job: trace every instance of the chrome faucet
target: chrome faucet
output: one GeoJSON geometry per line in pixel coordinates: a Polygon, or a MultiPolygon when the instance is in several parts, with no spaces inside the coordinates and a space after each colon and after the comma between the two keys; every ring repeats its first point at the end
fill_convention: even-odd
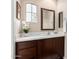
{"type": "Polygon", "coordinates": [[[50,32],[48,30],[48,35],[50,35],[50,32]]]}

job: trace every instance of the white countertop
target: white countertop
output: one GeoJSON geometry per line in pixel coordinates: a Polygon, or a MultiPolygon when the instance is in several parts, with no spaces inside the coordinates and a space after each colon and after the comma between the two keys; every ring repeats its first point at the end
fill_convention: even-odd
{"type": "Polygon", "coordinates": [[[65,33],[57,33],[57,34],[45,35],[39,35],[26,37],[20,37],[16,38],[16,42],[21,42],[26,41],[39,40],[45,39],[48,38],[60,37],[65,36],[65,33]]]}

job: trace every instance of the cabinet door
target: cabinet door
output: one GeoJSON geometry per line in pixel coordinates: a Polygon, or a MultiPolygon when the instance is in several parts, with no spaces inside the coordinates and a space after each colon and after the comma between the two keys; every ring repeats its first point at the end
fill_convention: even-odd
{"type": "Polygon", "coordinates": [[[39,40],[38,43],[38,56],[40,57],[50,55],[55,53],[55,40],[49,39],[45,39],[43,40],[39,40]]]}
{"type": "Polygon", "coordinates": [[[38,56],[40,57],[44,56],[48,56],[56,54],[60,56],[64,56],[64,37],[60,37],[56,38],[52,38],[41,40],[38,41],[38,56]]]}
{"type": "Polygon", "coordinates": [[[65,45],[64,41],[65,41],[64,37],[58,37],[60,38],[56,38],[55,43],[56,46],[55,47],[57,54],[61,55],[59,56],[64,56],[64,43],[65,45]]]}
{"type": "Polygon", "coordinates": [[[43,40],[42,47],[43,45],[42,52],[43,50],[43,55],[48,55],[56,53],[55,52],[55,40],[51,39],[45,39],[47,40],[43,40]]]}

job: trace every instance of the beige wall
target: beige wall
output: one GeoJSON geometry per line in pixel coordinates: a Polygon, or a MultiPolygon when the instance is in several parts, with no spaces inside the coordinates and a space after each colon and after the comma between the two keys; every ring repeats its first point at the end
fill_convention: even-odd
{"type": "Polygon", "coordinates": [[[63,11],[64,15],[64,17],[67,17],[67,0],[58,0],[57,3],[57,12],[63,11]]]}
{"type": "Polygon", "coordinates": [[[37,10],[38,8],[37,12],[38,10],[37,17],[38,22],[36,23],[31,23],[30,28],[32,29],[29,31],[34,32],[38,31],[36,32],[41,31],[41,22],[40,24],[41,19],[40,15],[41,15],[40,9],[43,8],[54,10],[56,11],[56,0],[21,0],[21,6],[22,12],[21,13],[22,15],[21,16],[22,20],[26,20],[25,17],[26,19],[25,14],[25,5],[28,3],[32,3],[36,5],[37,5],[37,10]]]}

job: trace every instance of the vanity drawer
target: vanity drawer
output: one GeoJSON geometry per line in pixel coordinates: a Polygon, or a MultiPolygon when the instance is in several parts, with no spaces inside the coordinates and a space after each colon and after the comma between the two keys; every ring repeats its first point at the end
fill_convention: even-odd
{"type": "Polygon", "coordinates": [[[22,49],[28,48],[35,47],[36,43],[36,41],[27,41],[25,42],[16,42],[16,48],[17,50],[22,49]]]}
{"type": "Polygon", "coordinates": [[[22,56],[31,57],[36,56],[36,47],[34,47],[32,48],[20,50],[17,52],[17,55],[21,56],[22,58],[22,56]]]}

